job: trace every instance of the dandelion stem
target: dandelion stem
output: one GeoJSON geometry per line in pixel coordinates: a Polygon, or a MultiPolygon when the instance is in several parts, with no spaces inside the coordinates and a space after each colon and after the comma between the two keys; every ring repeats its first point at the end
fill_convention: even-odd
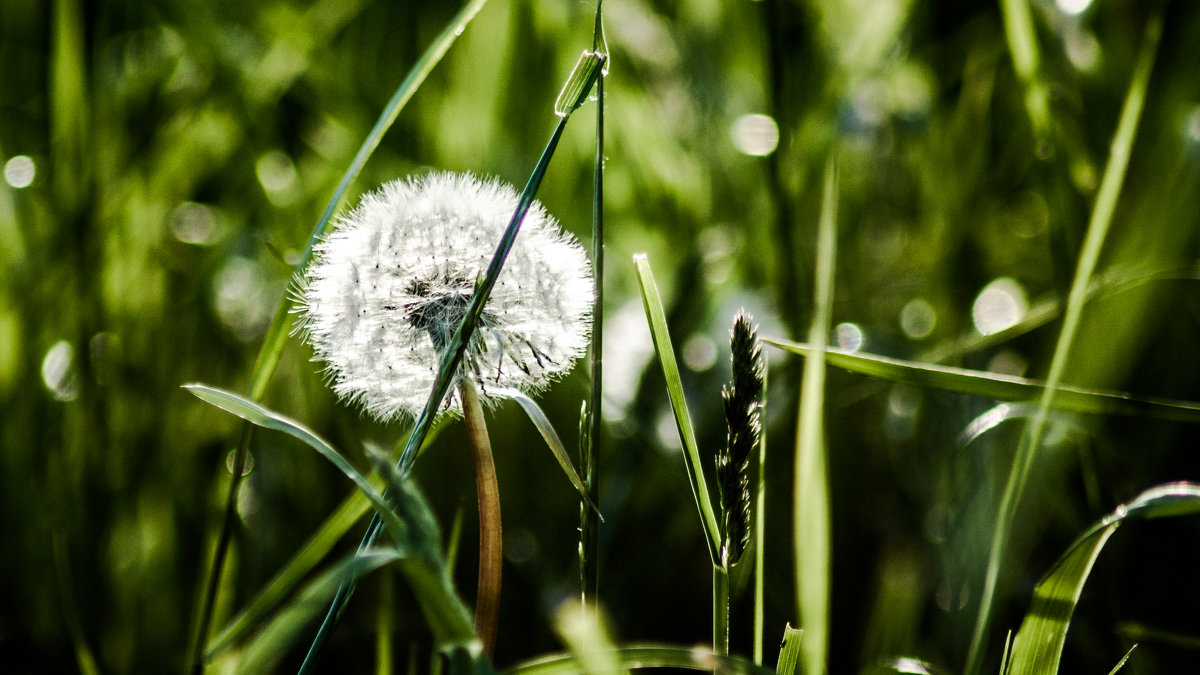
{"type": "Polygon", "coordinates": [[[460,382],[459,390],[462,401],[464,418],[474,462],[480,526],[478,581],[475,614],[475,629],[489,658],[493,655],[497,631],[502,569],[502,528],[497,474],[483,412],[475,386],[467,377],[460,382]]]}

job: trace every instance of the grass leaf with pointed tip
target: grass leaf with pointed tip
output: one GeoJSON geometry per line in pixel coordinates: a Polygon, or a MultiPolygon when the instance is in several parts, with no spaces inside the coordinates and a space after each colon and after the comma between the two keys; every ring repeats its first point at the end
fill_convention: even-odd
{"type": "MultiPolygon", "coordinates": [[[[495,394],[515,400],[520,406],[540,433],[560,466],[585,503],[598,514],[600,513],[598,508],[593,502],[582,479],[579,475],[570,459],[563,443],[546,414],[534,400],[519,390],[508,388],[500,390],[494,390],[495,394]]],[[[601,514],[600,521],[604,522],[601,514]]]]}
{"type": "Polygon", "coordinates": [[[699,451],[685,397],[677,363],[670,337],[660,294],[647,258],[644,254],[633,256],[644,308],[658,359],[663,372],[676,423],[684,449],[683,453],[693,492],[706,534],[711,559],[714,565],[719,565],[721,535],[700,460],[699,451]]]}

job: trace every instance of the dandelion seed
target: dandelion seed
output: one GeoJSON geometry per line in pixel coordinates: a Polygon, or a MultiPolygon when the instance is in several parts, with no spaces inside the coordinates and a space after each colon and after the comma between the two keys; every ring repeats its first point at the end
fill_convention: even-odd
{"type": "MultiPolygon", "coordinates": [[[[305,333],[337,394],[383,420],[418,415],[426,403],[442,357],[464,315],[519,199],[511,186],[467,174],[437,173],[425,177],[394,181],[364,196],[356,209],[339,219],[336,229],[315,247],[315,257],[297,297],[297,330],[305,333]]],[[[584,249],[536,202],[526,215],[522,229],[478,321],[456,377],[473,379],[486,399],[501,396],[507,387],[534,394],[565,373],[587,349],[594,284],[584,249]]],[[[456,385],[451,388],[443,409],[457,415],[462,411],[456,385]]]]}

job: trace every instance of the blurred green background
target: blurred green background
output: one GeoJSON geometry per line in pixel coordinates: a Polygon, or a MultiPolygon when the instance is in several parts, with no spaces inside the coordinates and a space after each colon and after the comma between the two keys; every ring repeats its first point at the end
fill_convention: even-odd
{"type": "MultiPolygon", "coordinates": [[[[604,9],[612,65],[606,87],[606,434],[603,447],[601,595],[620,641],[705,642],[710,636],[710,569],[629,259],[647,251],[663,291],[702,448],[723,443],[719,387],[728,378],[727,331],[736,309],[749,308],[764,335],[802,339],[807,329],[821,166],[836,143],[842,167],[834,342],[900,358],[928,359],[962,339],[997,330],[1066,294],[1148,15],[1163,11],[1166,27],[1101,272],[1143,282],[1088,304],[1067,382],[1200,400],[1200,299],[1195,286],[1200,182],[1200,5],[1186,0],[1031,0],[1039,57],[1032,85],[1015,74],[998,2],[867,0],[606,1],[604,9]],[[1030,117],[1029,91],[1046,95],[1046,115],[1030,117]]],[[[455,3],[311,1],[0,0],[0,534],[0,658],[36,672],[77,672],[79,655],[90,651],[102,672],[173,672],[182,668],[239,425],[179,389],[193,380],[244,392],[265,330],[315,222],[351,158],[406,72],[459,8],[455,3]]],[[[967,444],[960,434],[995,401],[896,387],[832,370],[827,413],[834,521],[832,672],[872,671],[882,658],[909,655],[955,670],[964,658],[994,511],[1020,424],[1004,424],[967,444]]],[[[591,45],[593,4],[573,0],[491,1],[458,40],[388,133],[350,193],[431,168],[469,171],[523,184],[554,125],[552,103],[581,50],[591,45]]],[[[1147,419],[1058,416],[1026,503],[989,643],[997,663],[1004,631],[1020,622],[1033,584],[1083,527],[1156,482],[1200,478],[1196,427],[1147,419]]],[[[1125,527],[1102,556],[1068,638],[1064,672],[1107,672],[1135,640],[1143,643],[1126,672],[1181,672],[1200,663],[1199,525],[1195,518],[1125,527]]],[[[557,603],[577,593],[577,498],[526,419],[510,405],[493,413],[508,552],[497,663],[503,665],[560,648],[551,626],[557,603]]],[[[351,490],[348,483],[307,448],[274,433],[257,433],[217,627],[252,598],[351,490]]],[[[771,352],[767,577],[768,661],[786,620],[795,623],[788,516],[799,362],[771,352]]],[[[266,404],[313,427],[361,464],[364,440],[392,446],[404,429],[374,424],[330,397],[306,346],[292,340],[271,383],[266,404]]],[[[474,488],[463,434],[451,424],[414,471],[447,528],[460,508],[465,517],[459,585],[469,602],[474,590],[474,488]]],[[[568,231],[590,238],[595,105],[575,115],[538,196],[568,231]]],[[[1048,326],[949,358],[952,365],[1043,377],[1058,331],[1048,326]]],[[[369,672],[379,579],[365,580],[323,660],[328,672],[369,672]]],[[[587,387],[580,371],[542,401],[570,447],[587,387]]],[[[400,588],[396,658],[428,657],[428,631],[400,588]]],[[[744,577],[734,579],[733,651],[750,653],[750,605],[744,577]]],[[[336,554],[353,551],[357,529],[336,554]]]]}

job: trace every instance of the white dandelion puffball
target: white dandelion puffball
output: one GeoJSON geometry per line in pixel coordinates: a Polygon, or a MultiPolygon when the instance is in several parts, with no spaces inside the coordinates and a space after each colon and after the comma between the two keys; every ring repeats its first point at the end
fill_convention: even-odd
{"type": "MultiPolygon", "coordinates": [[[[324,362],[334,393],[384,421],[421,412],[430,394],[443,353],[457,328],[517,206],[518,194],[510,185],[465,174],[437,173],[422,177],[397,180],[363,196],[357,208],[337,220],[336,229],[315,246],[315,257],[299,290],[297,328],[308,336],[317,360],[324,362]]],[[[504,387],[535,393],[566,372],[587,349],[595,287],[585,249],[534,201],[478,321],[455,380],[465,376],[478,383],[485,398],[503,395],[504,387]]],[[[443,410],[461,412],[456,386],[452,386],[443,410]]]]}

